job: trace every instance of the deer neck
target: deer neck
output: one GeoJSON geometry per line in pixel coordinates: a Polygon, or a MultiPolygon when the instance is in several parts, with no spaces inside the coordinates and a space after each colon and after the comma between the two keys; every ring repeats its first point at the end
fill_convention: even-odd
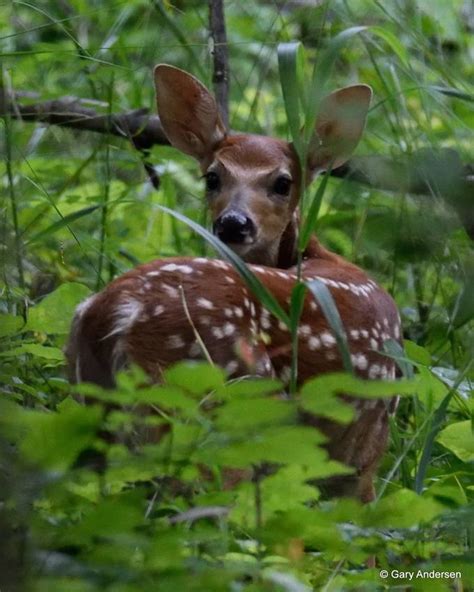
{"type": "MultiPolygon", "coordinates": [[[[298,260],[298,247],[299,225],[299,213],[295,213],[292,219],[283,232],[280,242],[275,266],[282,269],[287,269],[296,265],[298,260]]],[[[338,257],[322,246],[316,236],[312,235],[303,253],[303,261],[307,261],[314,260],[316,267],[319,259],[332,260],[338,257]]]]}

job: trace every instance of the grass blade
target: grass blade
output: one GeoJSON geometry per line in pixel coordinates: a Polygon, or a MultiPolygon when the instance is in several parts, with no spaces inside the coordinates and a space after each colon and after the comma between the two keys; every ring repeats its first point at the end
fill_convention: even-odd
{"type": "Polygon", "coordinates": [[[335,336],[342,357],[343,365],[346,371],[352,373],[353,369],[349,349],[347,336],[340,316],[337,307],[329,290],[325,284],[320,279],[315,279],[306,284],[319,304],[326,319],[335,336]]]}

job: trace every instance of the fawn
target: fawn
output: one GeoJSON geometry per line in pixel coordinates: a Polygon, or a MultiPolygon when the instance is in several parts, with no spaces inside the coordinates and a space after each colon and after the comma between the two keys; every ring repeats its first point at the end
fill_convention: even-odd
{"type": "MultiPolygon", "coordinates": [[[[289,379],[291,356],[290,334],[286,325],[271,315],[251,292],[231,264],[217,259],[179,257],[145,263],[115,280],[100,293],[91,297],[77,307],[67,351],[72,381],[89,381],[112,388],[115,372],[131,361],[139,365],[157,382],[163,368],[179,360],[203,358],[203,350],[232,377],[252,373],[262,376],[278,376],[285,384],[289,379]]],[[[285,310],[297,277],[296,273],[298,225],[298,203],[302,188],[300,165],[291,144],[277,139],[248,134],[228,135],[222,125],[214,98],[196,78],[174,67],[159,64],[154,71],[160,120],[172,145],[197,159],[206,180],[206,191],[215,234],[240,255],[285,310]]],[[[302,280],[317,278],[327,285],[337,306],[346,332],[354,368],[359,377],[395,379],[395,362],[381,353],[386,339],[401,340],[400,319],[392,298],[359,268],[322,247],[314,236],[303,255],[302,280]]],[[[387,442],[389,410],[385,401],[352,399],[357,418],[348,426],[306,415],[304,421],[319,428],[328,438],[327,448],[331,457],[355,468],[354,476],[333,480],[329,493],[337,495],[357,495],[364,503],[373,499],[373,474],[387,442]]],[[[306,165],[308,178],[329,165],[340,166],[355,148],[362,133],[371,96],[370,87],[357,84],[334,92],[322,101],[315,131],[318,141],[313,143],[306,165]]],[[[317,303],[307,294],[299,324],[298,377],[299,384],[312,376],[343,369],[335,338],[317,303]]]]}

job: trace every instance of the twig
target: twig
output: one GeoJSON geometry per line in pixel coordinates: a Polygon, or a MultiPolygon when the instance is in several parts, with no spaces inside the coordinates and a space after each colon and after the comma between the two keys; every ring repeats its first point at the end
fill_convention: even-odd
{"type": "Polygon", "coordinates": [[[228,51],[223,0],[209,0],[209,27],[212,44],[213,64],[213,83],[216,100],[219,107],[222,119],[227,130],[229,127],[229,111],[228,100],[229,88],[228,51]]]}

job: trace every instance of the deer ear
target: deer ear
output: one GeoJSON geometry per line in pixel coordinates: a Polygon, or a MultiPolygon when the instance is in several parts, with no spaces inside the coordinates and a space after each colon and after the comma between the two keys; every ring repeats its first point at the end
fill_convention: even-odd
{"type": "Polygon", "coordinates": [[[315,128],[315,133],[309,149],[308,158],[308,168],[312,174],[325,169],[332,163],[333,169],[342,165],[349,157],[357,145],[362,135],[365,126],[366,118],[372,95],[372,91],[370,87],[364,84],[360,84],[343,88],[332,93],[322,100],[315,128]]]}
{"type": "Polygon", "coordinates": [[[158,113],[164,130],[171,144],[178,149],[200,161],[211,155],[216,144],[222,140],[226,134],[225,128],[221,120],[215,100],[203,84],[193,76],[182,70],[166,64],[160,64],[155,67],[154,74],[158,113]]]}

